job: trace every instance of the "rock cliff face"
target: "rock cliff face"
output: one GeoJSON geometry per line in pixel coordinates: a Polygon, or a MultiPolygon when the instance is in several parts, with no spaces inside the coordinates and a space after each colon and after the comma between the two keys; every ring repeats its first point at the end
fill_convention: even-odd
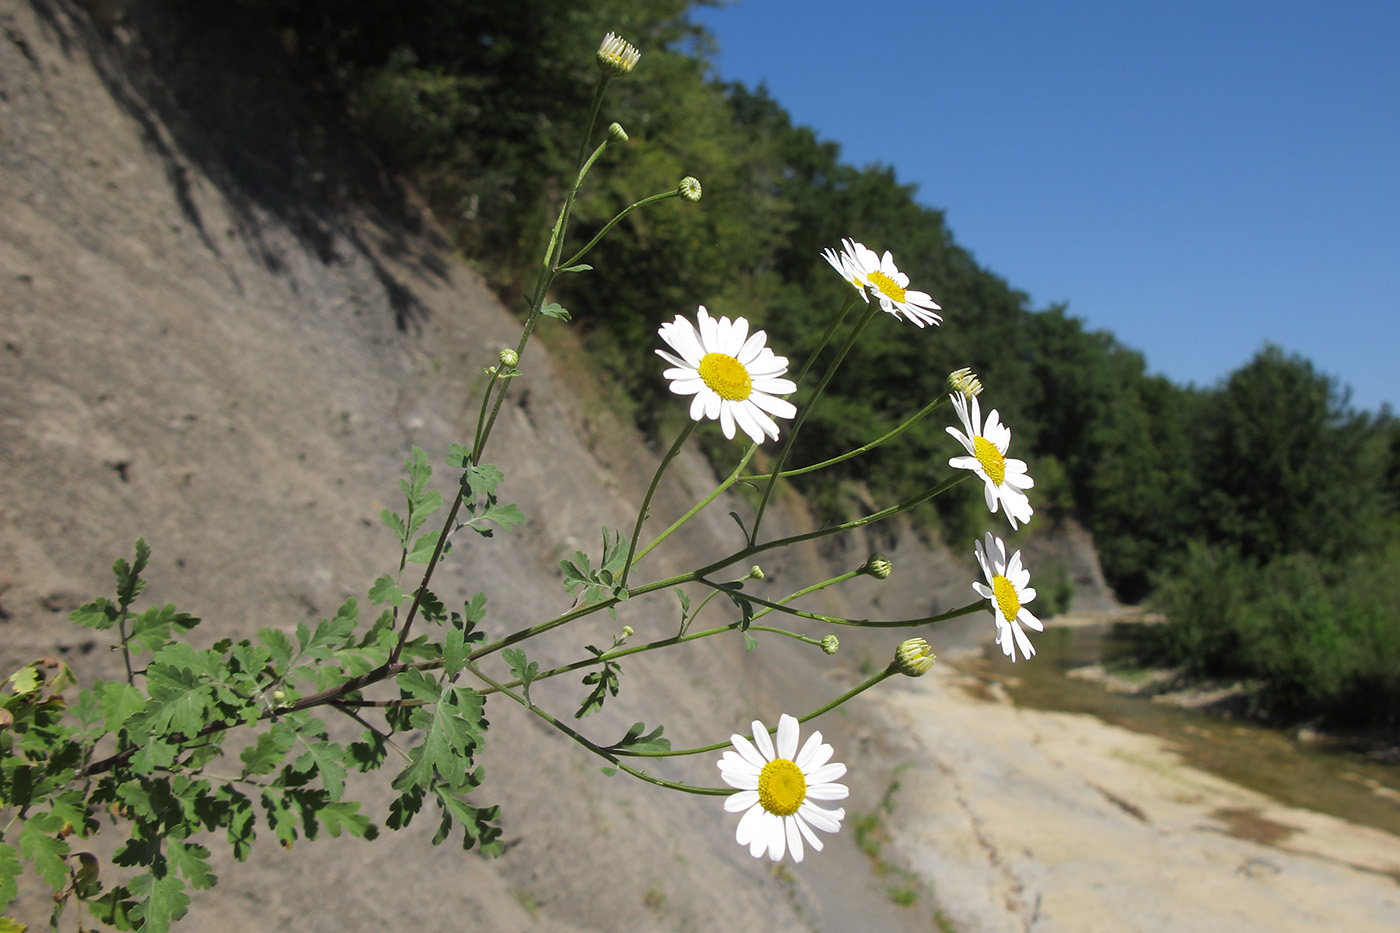
{"type": "MultiPolygon", "coordinates": [[[[403,457],[417,445],[436,463],[471,428],[486,366],[519,327],[414,205],[349,141],[326,138],[275,76],[213,48],[185,46],[154,3],[131,3],[102,29],[69,0],[0,0],[0,624],[0,660],[7,670],[35,657],[59,652],[87,678],[115,674],[114,655],[66,620],[69,610],[110,589],[110,563],[143,535],[154,551],[146,598],[202,615],[198,643],[324,617],[395,564],[394,544],[376,516],[397,501],[403,457]]],[[[284,851],[264,837],[249,864],[235,865],[213,840],[220,886],[195,899],[189,929],[288,929],[928,929],[931,907],[895,907],[847,830],[795,871],[772,872],[733,843],[733,821],[715,803],[600,775],[592,758],[507,703],[490,702],[484,803],[501,803],[509,852],[494,863],[429,843],[431,819],[373,843],[325,839],[284,851]]],[[[575,549],[596,550],[600,526],[627,527],[658,456],[536,341],[527,352],[489,457],[507,471],[502,493],[531,518],[523,529],[465,545],[434,581],[445,603],[487,592],[490,631],[503,634],[566,609],[556,563],[575,549]]],[[[859,680],[858,665],[884,665],[900,635],[844,634],[837,659],[768,637],[749,655],[739,638],[711,640],[624,666],[623,694],[583,726],[607,741],[638,719],[664,723],[678,745],[714,742],[782,711],[802,712],[859,680]]],[[[968,600],[969,566],[929,551],[898,525],[880,543],[899,569],[884,586],[864,578],[811,604],[815,610],[900,618],[940,611],[968,600]]],[[[852,768],[850,813],[873,813],[901,755],[898,739],[860,702],[818,724],[852,768]]],[[[566,630],[534,650],[546,666],[573,660],[627,621],[647,636],[675,625],[673,604],[662,601],[566,630]]],[[[773,597],[861,564],[871,542],[857,540],[763,560],[773,597]]],[[[733,502],[716,502],[668,552],[638,569],[655,576],[690,568],[734,547],[733,502]]],[[[658,521],[678,515],[715,483],[703,459],[686,450],[652,510],[658,521]]],[[[578,681],[562,677],[536,690],[544,705],[566,712],[580,699],[578,681]]],[[[388,780],[382,775],[351,789],[382,820],[388,780]]],[[[48,915],[42,895],[24,886],[17,915],[35,925],[48,915]]],[[[678,779],[716,783],[709,757],[667,770],[678,779]]],[[[808,530],[798,503],[774,514],[770,532],[808,530]]],[[[974,642],[968,626],[946,633],[950,641],[974,642]]]]}

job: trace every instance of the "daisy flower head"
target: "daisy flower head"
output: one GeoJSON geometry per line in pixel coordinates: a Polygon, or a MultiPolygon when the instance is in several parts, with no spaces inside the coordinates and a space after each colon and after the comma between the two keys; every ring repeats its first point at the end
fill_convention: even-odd
{"type": "Polygon", "coordinates": [[[789,851],[797,864],[804,858],[804,841],[819,852],[824,846],[812,828],[835,834],[846,814],[842,807],[831,810],[815,805],[814,800],[844,800],[850,792],[845,785],[832,782],[846,774],[845,764],[831,762],[833,747],[822,743],[821,732],[814,732],[798,751],[799,724],[793,716],[782,714],[777,730],[776,750],[764,724],[753,721],[753,741],[735,733],[731,738],[734,748],[725,752],[718,764],[723,781],[738,790],[724,801],[726,812],[746,811],[736,829],[736,842],[748,846],[751,856],[759,859],[765,851],[775,863],[789,851]]]}
{"type": "MultiPolygon", "coordinates": [[[[927,293],[908,289],[909,277],[897,268],[888,250],[881,256],[858,242],[844,238],[842,255],[853,279],[879,301],[883,310],[897,317],[902,317],[921,328],[927,324],[939,324],[942,318],[935,312],[941,309],[927,293]]],[[[827,261],[835,264],[829,256],[827,261]]]]}
{"type": "Polygon", "coordinates": [[[950,426],[945,429],[961,443],[969,455],[950,458],[949,465],[954,468],[970,470],[984,481],[984,498],[989,511],[995,515],[1000,504],[1005,505],[1005,512],[1013,530],[1031,518],[1033,511],[1024,490],[1034,487],[1034,481],[1026,472],[1027,466],[1024,461],[1005,457],[1011,437],[1010,429],[1001,423],[996,409],[991,410],[983,425],[978,398],[960,392],[950,395],[966,433],[950,426]]]}
{"type": "Polygon", "coordinates": [[[606,77],[619,77],[631,72],[639,60],[640,52],[632,45],[610,31],[601,42],[595,57],[598,67],[606,77]]]}
{"type": "Polygon", "coordinates": [[[674,366],[663,373],[673,394],[694,396],[689,413],[694,422],[706,418],[719,421],[726,438],[734,438],[736,425],[758,444],[766,436],[776,440],[780,431],[772,417],[793,418],[797,407],[779,396],[797,391],[794,382],[780,377],[787,371],[788,361],[765,346],[766,334],[761,329],[750,335],[748,322],[743,317],[712,319],[703,305],[698,310],[698,328],[682,316],[660,327],[658,333],[675,352],[657,349],[657,354],[674,366]]]}
{"type": "Polygon", "coordinates": [[[1034,655],[1035,650],[1024,630],[1023,625],[1039,632],[1043,630],[1043,624],[1024,606],[1036,598],[1036,590],[1029,586],[1030,574],[1023,566],[1020,551],[1014,552],[1008,561],[1004,542],[988,532],[985,537],[985,547],[982,541],[975,544],[976,555],[987,583],[973,582],[973,589],[983,598],[991,601],[990,608],[997,626],[997,643],[1006,655],[1016,661],[1016,647],[1026,659],[1034,655]]]}
{"type": "Polygon", "coordinates": [[[823,250],[823,257],[858,293],[862,300],[868,302],[865,280],[857,273],[857,267],[852,254],[854,247],[854,241],[847,239],[842,239],[843,249],[839,253],[829,247],[823,250]]]}

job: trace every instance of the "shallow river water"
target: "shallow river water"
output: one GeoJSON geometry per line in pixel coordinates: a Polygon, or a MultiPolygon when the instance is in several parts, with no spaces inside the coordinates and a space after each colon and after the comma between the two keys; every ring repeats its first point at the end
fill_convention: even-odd
{"type": "Polygon", "coordinates": [[[1099,683],[1067,677],[1066,671],[1095,663],[1127,648],[1132,629],[1123,623],[1056,628],[1052,621],[1036,639],[1037,656],[1029,663],[1008,664],[996,646],[990,644],[981,657],[968,657],[959,664],[979,677],[1000,682],[1018,706],[1090,714],[1110,723],[1166,739],[1187,763],[1292,806],[1303,807],[1400,835],[1400,766],[1380,762],[1354,752],[1333,750],[1299,741],[1293,734],[1190,710],[1146,698],[1111,692],[1099,683]]]}

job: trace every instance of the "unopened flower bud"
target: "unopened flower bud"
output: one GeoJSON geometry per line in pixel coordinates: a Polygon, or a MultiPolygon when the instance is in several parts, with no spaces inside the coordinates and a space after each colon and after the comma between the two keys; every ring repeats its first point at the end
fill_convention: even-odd
{"type": "Polygon", "coordinates": [[[701,199],[702,193],[701,182],[692,176],[685,176],[679,183],[677,190],[682,199],[692,202],[697,202],[701,199]]]}
{"type": "Polygon", "coordinates": [[[882,554],[877,553],[870,556],[866,563],[857,572],[882,580],[887,579],[892,571],[892,563],[882,554]]]}
{"type": "Polygon", "coordinates": [[[634,629],[629,625],[625,625],[623,629],[623,638],[630,637],[634,634],[634,629]]]}
{"type": "Polygon", "coordinates": [[[982,391],[983,387],[977,376],[968,368],[961,368],[949,374],[948,379],[948,384],[951,390],[960,393],[969,398],[979,395],[982,391]]]}
{"type": "Polygon", "coordinates": [[[625,143],[629,141],[629,137],[624,128],[618,122],[614,122],[609,125],[607,130],[610,140],[619,143],[625,143]]]}
{"type": "Polygon", "coordinates": [[[640,51],[610,31],[602,41],[596,54],[597,65],[606,77],[619,77],[632,71],[640,57],[640,51]]]}
{"type": "Polygon", "coordinates": [[[494,376],[498,371],[498,366],[492,365],[494,366],[485,367],[483,370],[484,373],[489,376],[494,376]]]}
{"type": "Polygon", "coordinates": [[[911,677],[918,677],[927,672],[932,666],[936,657],[927,642],[922,638],[911,638],[901,643],[897,649],[895,663],[898,668],[899,672],[911,677]]]}
{"type": "Polygon", "coordinates": [[[519,361],[519,354],[515,349],[505,348],[499,351],[498,358],[501,364],[507,368],[514,367],[519,361]]]}
{"type": "Polygon", "coordinates": [[[279,689],[273,691],[272,697],[274,701],[280,703],[284,701],[286,697],[285,691],[279,689]]]}
{"type": "Polygon", "coordinates": [[[761,580],[765,579],[765,575],[760,566],[756,564],[751,567],[749,574],[749,578],[757,580],[761,580]]]}
{"type": "Polygon", "coordinates": [[[828,655],[834,655],[837,651],[839,647],[839,641],[836,635],[826,635],[821,639],[820,646],[824,653],[828,655]]]}

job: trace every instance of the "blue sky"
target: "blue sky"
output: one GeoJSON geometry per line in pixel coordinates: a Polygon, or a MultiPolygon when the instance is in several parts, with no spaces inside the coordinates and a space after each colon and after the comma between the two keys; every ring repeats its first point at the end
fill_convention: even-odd
{"type": "Polygon", "coordinates": [[[918,184],[921,203],[944,210],[954,237],[984,265],[1030,295],[1034,308],[1065,300],[1071,313],[1145,354],[1150,369],[1183,384],[1212,385],[1270,341],[1308,358],[1353,389],[1352,404],[1358,408],[1400,407],[1400,26],[1400,0],[1368,2],[1002,2],[862,2],[744,0],[695,14],[719,39],[718,75],[753,86],[763,82],[794,119],[841,145],[845,162],[892,164],[901,182],[918,184]]]}

